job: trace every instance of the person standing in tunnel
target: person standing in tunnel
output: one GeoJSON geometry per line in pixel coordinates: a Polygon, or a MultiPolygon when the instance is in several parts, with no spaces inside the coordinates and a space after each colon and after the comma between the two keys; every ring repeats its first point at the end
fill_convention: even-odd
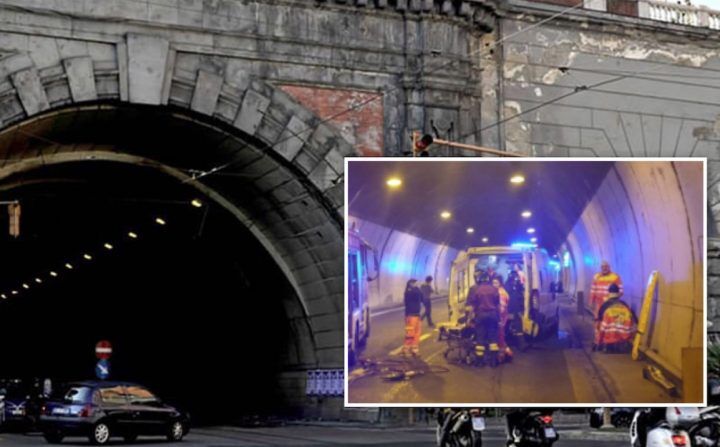
{"type": "Polygon", "coordinates": [[[430,328],[432,328],[435,326],[432,320],[432,305],[431,298],[434,291],[432,286],[433,276],[426,276],[425,281],[420,288],[423,295],[423,305],[425,310],[423,318],[427,318],[427,321],[430,328]]]}
{"type": "Polygon", "coordinates": [[[403,347],[403,354],[415,356],[419,355],[419,344],[421,332],[421,306],[423,299],[422,293],[417,286],[417,279],[411,279],[407,282],[404,295],[405,317],[405,335],[403,347]]]}
{"type": "Polygon", "coordinates": [[[595,274],[591,286],[591,304],[593,315],[597,318],[599,317],[598,313],[601,307],[609,297],[609,287],[613,284],[617,285],[618,289],[617,299],[623,296],[623,288],[622,281],[619,275],[611,270],[609,262],[604,259],[601,264],[601,271],[595,274]]]}
{"type": "Polygon", "coordinates": [[[497,340],[499,321],[499,303],[500,299],[498,290],[491,285],[489,275],[485,272],[479,271],[476,275],[477,286],[471,289],[467,300],[467,304],[472,306],[474,315],[474,323],[476,331],[475,340],[475,354],[478,361],[485,362],[489,362],[491,366],[496,364],[499,350],[497,340]],[[486,354],[486,348],[490,351],[486,354]]]}
{"type": "Polygon", "coordinates": [[[526,281],[525,274],[521,267],[519,263],[515,263],[513,267],[513,271],[517,276],[522,286],[524,287],[526,281]]]}
{"type": "Polygon", "coordinates": [[[507,344],[505,338],[506,327],[509,319],[509,314],[508,310],[510,297],[503,285],[502,276],[497,274],[492,280],[492,285],[498,290],[499,296],[499,304],[498,315],[499,319],[498,336],[499,353],[500,361],[511,360],[513,355],[512,351],[507,344]]]}

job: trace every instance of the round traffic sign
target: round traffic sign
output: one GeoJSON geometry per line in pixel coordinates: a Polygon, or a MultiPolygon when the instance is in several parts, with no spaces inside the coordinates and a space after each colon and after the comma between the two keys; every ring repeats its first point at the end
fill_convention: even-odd
{"type": "Polygon", "coordinates": [[[95,349],[97,359],[109,359],[112,353],[112,347],[109,341],[105,340],[97,342],[95,349]]]}

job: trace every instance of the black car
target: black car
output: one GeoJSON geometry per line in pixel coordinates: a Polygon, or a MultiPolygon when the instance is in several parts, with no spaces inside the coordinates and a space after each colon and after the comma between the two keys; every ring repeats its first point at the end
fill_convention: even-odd
{"type": "Polygon", "coordinates": [[[0,380],[0,394],[4,402],[4,413],[3,417],[4,421],[5,429],[19,430],[24,432],[32,430],[35,426],[42,401],[42,396],[38,394],[38,390],[31,380],[15,379],[0,380]]]}
{"type": "Polygon", "coordinates": [[[162,402],[146,388],[136,383],[108,381],[81,381],[65,385],[43,405],[40,417],[40,428],[46,440],[50,443],[59,443],[66,436],[87,436],[93,444],[101,445],[107,443],[111,437],[120,436],[130,443],[140,436],[164,436],[170,441],[179,441],[189,432],[189,416],[162,402]]]}

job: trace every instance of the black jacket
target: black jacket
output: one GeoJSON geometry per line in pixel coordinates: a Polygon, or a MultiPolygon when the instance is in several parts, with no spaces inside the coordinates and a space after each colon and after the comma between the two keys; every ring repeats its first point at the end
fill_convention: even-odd
{"type": "Polygon", "coordinates": [[[423,301],[423,297],[422,293],[418,287],[413,287],[406,291],[404,296],[405,314],[407,316],[419,316],[421,313],[421,304],[423,301]]]}

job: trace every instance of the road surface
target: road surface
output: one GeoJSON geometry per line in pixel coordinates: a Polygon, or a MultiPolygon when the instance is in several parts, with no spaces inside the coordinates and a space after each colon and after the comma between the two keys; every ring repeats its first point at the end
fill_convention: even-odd
{"type": "MultiPolygon", "coordinates": [[[[361,358],[379,360],[382,367],[411,369],[418,374],[409,380],[386,380],[388,372],[373,368],[365,369],[357,367],[349,371],[349,403],[380,404],[386,403],[440,405],[450,403],[504,403],[520,405],[524,403],[567,404],[625,403],[671,403],[676,401],[654,384],[642,378],[642,363],[631,361],[629,354],[591,353],[592,335],[592,324],[589,316],[578,316],[574,304],[566,297],[560,297],[561,319],[559,337],[536,343],[525,352],[517,352],[512,363],[504,364],[496,368],[469,366],[448,361],[443,357],[448,344],[438,341],[437,328],[433,330],[424,323],[421,339],[419,360],[404,360],[401,353],[404,330],[404,314],[402,308],[373,313],[371,319],[371,336],[361,358]]],[[[436,323],[447,320],[447,306],[443,300],[435,300],[433,307],[433,317],[436,323]]]]}
{"type": "MultiPolygon", "coordinates": [[[[182,443],[165,443],[162,438],[142,438],[131,444],[125,444],[120,440],[114,441],[112,445],[185,447],[233,447],[302,446],[306,447],[325,446],[394,446],[434,447],[434,433],[431,428],[386,429],[368,428],[291,426],[274,428],[237,428],[227,427],[194,429],[182,443]]],[[[567,439],[562,439],[554,446],[561,447],[604,447],[625,446],[628,442],[620,441],[616,435],[610,439],[587,439],[579,433],[567,439]]],[[[0,433],[0,447],[44,447],[49,446],[39,434],[28,435],[0,433]]],[[[501,447],[505,445],[502,431],[498,428],[489,428],[484,437],[484,445],[490,447],[501,447]]],[[[89,445],[88,440],[81,438],[68,438],[62,445],[77,446],[89,445]]]]}

